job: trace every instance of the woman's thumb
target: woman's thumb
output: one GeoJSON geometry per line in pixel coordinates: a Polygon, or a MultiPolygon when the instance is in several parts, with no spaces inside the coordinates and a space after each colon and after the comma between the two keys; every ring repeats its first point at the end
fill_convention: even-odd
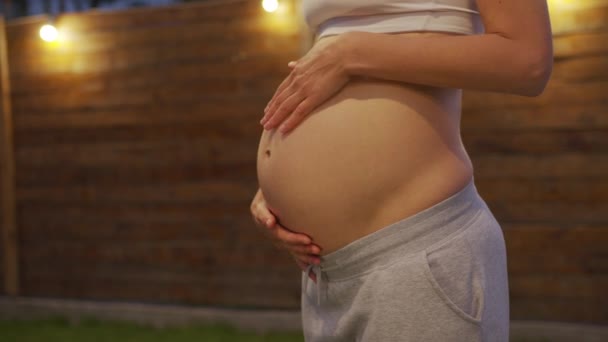
{"type": "Polygon", "coordinates": [[[264,219],[264,224],[265,222],[266,226],[270,228],[271,227],[274,225],[274,217],[271,215],[269,216],[264,219]]]}
{"type": "Polygon", "coordinates": [[[297,62],[295,61],[290,61],[288,64],[289,67],[293,67],[295,66],[297,62]]]}

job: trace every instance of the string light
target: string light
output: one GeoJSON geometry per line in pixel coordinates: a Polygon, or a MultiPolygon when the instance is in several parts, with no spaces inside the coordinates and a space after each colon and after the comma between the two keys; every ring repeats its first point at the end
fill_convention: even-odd
{"type": "Polygon", "coordinates": [[[274,12],[278,9],[279,5],[278,0],[263,0],[262,2],[262,6],[266,12],[274,12]]]}
{"type": "Polygon", "coordinates": [[[53,25],[49,24],[44,24],[40,29],[39,34],[41,38],[45,41],[49,42],[53,42],[57,40],[58,36],[58,32],[56,28],[53,25]]]}

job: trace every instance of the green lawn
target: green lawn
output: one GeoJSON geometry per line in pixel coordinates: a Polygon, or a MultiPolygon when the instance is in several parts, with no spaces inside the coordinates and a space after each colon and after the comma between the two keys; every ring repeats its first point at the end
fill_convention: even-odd
{"type": "Polygon", "coordinates": [[[175,327],[157,328],[130,323],[101,321],[90,319],[84,319],[77,323],[72,323],[64,318],[57,317],[43,320],[0,320],[0,341],[5,342],[70,342],[74,341],[99,342],[103,341],[120,342],[159,342],[163,341],[172,342],[235,342],[244,341],[258,342],[262,341],[275,342],[303,342],[304,338],[301,333],[278,333],[258,334],[238,330],[227,325],[220,324],[212,325],[193,325],[181,327],[175,327]]]}
{"type": "MultiPolygon", "coordinates": [[[[216,325],[194,325],[178,327],[155,328],[134,323],[101,321],[93,319],[83,319],[78,323],[72,323],[65,318],[58,317],[44,320],[0,320],[0,342],[106,342],[206,342],[259,342],[263,341],[272,342],[305,342],[301,333],[277,333],[259,334],[238,330],[227,325],[220,324],[216,325]]],[[[512,338],[511,342],[549,342],[549,339],[541,338],[512,338]]]]}

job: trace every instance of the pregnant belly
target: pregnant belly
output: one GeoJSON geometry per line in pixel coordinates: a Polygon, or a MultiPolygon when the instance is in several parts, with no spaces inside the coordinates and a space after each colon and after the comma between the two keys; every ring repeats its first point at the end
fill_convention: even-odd
{"type": "Polygon", "coordinates": [[[454,192],[466,179],[468,159],[461,142],[459,132],[460,90],[443,90],[418,87],[390,81],[357,79],[350,82],[332,97],[314,110],[299,126],[283,137],[277,130],[263,131],[258,149],[257,170],[259,185],[270,208],[282,225],[292,230],[308,234],[327,254],[376,229],[438,201],[443,195],[433,191],[421,193],[414,187],[434,178],[438,188],[454,192]],[[453,175],[463,175],[457,181],[453,175]]]}

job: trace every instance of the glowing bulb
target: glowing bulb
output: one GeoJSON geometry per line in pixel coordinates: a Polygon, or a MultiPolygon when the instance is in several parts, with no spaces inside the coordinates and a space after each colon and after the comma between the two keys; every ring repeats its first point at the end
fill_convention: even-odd
{"type": "Polygon", "coordinates": [[[44,41],[51,42],[55,41],[58,37],[58,33],[57,29],[53,26],[48,24],[42,26],[39,32],[40,36],[44,41]]]}
{"type": "Polygon", "coordinates": [[[277,10],[279,5],[278,0],[263,0],[262,3],[262,5],[265,11],[269,12],[273,12],[277,10]]]}

